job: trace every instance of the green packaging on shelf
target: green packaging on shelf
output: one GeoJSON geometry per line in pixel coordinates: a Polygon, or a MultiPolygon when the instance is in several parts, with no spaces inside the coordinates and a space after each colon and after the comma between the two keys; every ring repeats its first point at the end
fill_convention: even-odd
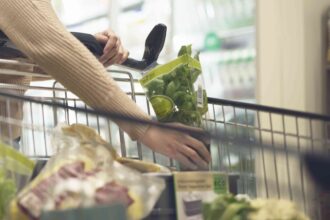
{"type": "Polygon", "coordinates": [[[156,114],[158,120],[162,122],[179,122],[191,126],[198,127],[202,127],[202,118],[208,110],[207,97],[206,90],[202,87],[201,75],[202,71],[198,53],[193,58],[192,56],[191,45],[181,47],[177,58],[163,65],[158,66],[144,75],[140,82],[142,86],[146,91],[147,96],[156,114]]]}
{"type": "Polygon", "coordinates": [[[206,34],[204,42],[204,47],[208,50],[219,50],[221,48],[222,42],[220,38],[219,37],[216,32],[210,32],[206,34]]]}

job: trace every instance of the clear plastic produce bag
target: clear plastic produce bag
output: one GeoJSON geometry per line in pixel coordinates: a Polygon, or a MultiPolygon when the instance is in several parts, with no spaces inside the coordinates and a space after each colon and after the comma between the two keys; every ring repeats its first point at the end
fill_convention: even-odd
{"type": "Polygon", "coordinates": [[[121,204],[127,208],[127,214],[129,219],[141,219],[149,214],[164,188],[165,185],[163,180],[155,177],[145,177],[139,172],[123,165],[114,159],[118,156],[112,147],[99,136],[96,131],[83,125],[76,124],[69,126],[58,126],[55,130],[53,136],[52,141],[56,154],[50,158],[46,165],[38,176],[25,188],[18,195],[16,199],[12,204],[12,219],[39,219],[42,212],[49,211],[89,207],[100,205],[104,205],[121,204]]]}
{"type": "Polygon", "coordinates": [[[4,219],[11,199],[15,196],[16,192],[22,188],[29,182],[34,166],[34,162],[10,146],[8,146],[0,142],[0,220],[4,219]]]}
{"type": "Polygon", "coordinates": [[[147,96],[156,114],[158,120],[162,122],[179,122],[190,126],[199,127],[203,127],[202,119],[208,110],[206,90],[203,87],[201,76],[202,72],[198,53],[192,58],[192,52],[191,45],[187,46],[183,46],[179,51],[178,58],[166,64],[158,66],[146,74],[140,81],[141,85],[146,91],[147,96]]]}

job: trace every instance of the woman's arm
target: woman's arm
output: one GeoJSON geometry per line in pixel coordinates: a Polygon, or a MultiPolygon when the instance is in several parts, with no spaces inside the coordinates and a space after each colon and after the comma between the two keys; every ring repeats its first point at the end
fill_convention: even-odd
{"type": "MultiPolygon", "coordinates": [[[[0,0],[0,27],[5,33],[15,44],[18,48],[39,65],[44,70],[72,92],[78,96],[87,104],[96,109],[114,112],[119,112],[129,116],[145,119],[149,119],[149,116],[140,109],[118,86],[112,78],[107,76],[108,74],[103,66],[80,42],[71,35],[61,23],[53,10],[49,0],[0,0]]],[[[138,140],[154,150],[179,161],[193,169],[199,167],[205,168],[210,158],[205,146],[199,141],[189,136],[178,132],[161,129],[151,126],[135,125],[122,121],[116,121],[122,129],[128,133],[132,139],[138,140]]]]}
{"type": "MultiPolygon", "coordinates": [[[[139,109],[133,101],[119,88],[115,81],[108,77],[105,69],[89,51],[76,39],[68,32],[58,19],[48,0],[0,0],[0,27],[16,45],[23,52],[41,66],[44,70],[67,88],[78,96],[91,107],[101,110],[119,112],[128,115],[147,119],[148,117],[143,111],[139,109]]],[[[146,132],[147,126],[133,126],[124,122],[117,121],[122,129],[126,131],[133,139],[138,139],[146,132]]]]}

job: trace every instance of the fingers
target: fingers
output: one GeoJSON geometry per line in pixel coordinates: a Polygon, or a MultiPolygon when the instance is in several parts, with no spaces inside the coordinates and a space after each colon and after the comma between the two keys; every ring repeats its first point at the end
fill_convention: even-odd
{"type": "Polygon", "coordinates": [[[186,144],[192,148],[196,151],[198,152],[198,153],[205,161],[209,162],[211,161],[211,157],[209,152],[204,144],[200,141],[188,135],[186,135],[186,144]]]}
{"type": "MultiPolygon", "coordinates": [[[[199,168],[204,169],[208,169],[208,163],[200,157],[199,153],[198,153],[193,149],[188,146],[184,145],[181,145],[178,149],[179,155],[181,155],[185,157],[189,162],[195,165],[195,169],[199,168]]],[[[186,165],[189,165],[186,160],[182,161],[188,164],[186,165]]],[[[182,157],[181,159],[183,159],[182,157]]]]}
{"type": "Polygon", "coordinates": [[[105,42],[101,42],[106,45],[105,46],[103,50],[104,53],[108,53],[117,43],[119,39],[119,37],[111,30],[106,30],[108,31],[104,31],[100,34],[103,34],[101,35],[107,37],[107,39],[105,42]]]}
{"type": "Polygon", "coordinates": [[[209,152],[205,145],[204,140],[204,138],[207,143],[205,134],[201,128],[192,127],[188,126],[178,123],[171,123],[174,125],[178,127],[181,127],[190,130],[192,135],[185,133],[187,134],[182,134],[182,138],[181,142],[182,142],[192,148],[199,153],[199,154],[206,162],[210,162],[211,161],[211,157],[209,152]]]}
{"type": "Polygon", "coordinates": [[[104,33],[99,33],[95,34],[95,37],[98,42],[102,44],[106,44],[109,38],[108,36],[103,34],[104,33]]]}
{"type": "Polygon", "coordinates": [[[191,170],[197,170],[198,168],[194,163],[189,160],[189,158],[188,158],[184,155],[181,153],[177,153],[176,158],[173,158],[178,161],[182,164],[182,165],[191,170]]]}
{"type": "Polygon", "coordinates": [[[123,48],[123,52],[124,50],[122,58],[119,60],[118,64],[122,64],[123,63],[128,59],[129,53],[126,49],[123,48]]]}
{"type": "Polygon", "coordinates": [[[104,49],[104,53],[100,58],[100,62],[104,64],[105,66],[109,66],[115,64],[121,64],[127,60],[129,54],[127,50],[123,47],[120,39],[118,38],[110,37],[104,49]],[[113,42],[116,41],[116,43],[113,42]]]}
{"type": "Polygon", "coordinates": [[[121,64],[127,60],[129,53],[123,46],[120,38],[118,38],[118,45],[119,49],[117,55],[118,56],[114,59],[114,63],[119,64],[121,64]]]}
{"type": "Polygon", "coordinates": [[[109,37],[103,51],[103,55],[100,58],[100,62],[104,64],[114,57],[118,52],[120,48],[120,42],[116,36],[109,36],[109,37]]]}
{"type": "Polygon", "coordinates": [[[118,51],[117,54],[116,54],[105,63],[104,65],[107,66],[114,64],[121,64],[127,59],[128,55],[128,51],[127,51],[121,46],[120,46],[118,51]]]}
{"type": "Polygon", "coordinates": [[[99,33],[98,32],[95,36],[96,40],[101,43],[106,45],[105,46],[103,51],[103,55],[99,58],[99,60],[105,67],[109,66],[113,64],[121,64],[127,60],[129,53],[123,46],[120,39],[113,31],[110,30],[99,33]]]}
{"type": "Polygon", "coordinates": [[[208,169],[208,163],[210,160],[210,156],[206,148],[203,143],[196,139],[186,134],[182,133],[151,126],[143,137],[139,141],[147,146],[151,149],[157,152],[176,160],[182,164],[182,165],[191,170],[204,170],[208,169]]]}

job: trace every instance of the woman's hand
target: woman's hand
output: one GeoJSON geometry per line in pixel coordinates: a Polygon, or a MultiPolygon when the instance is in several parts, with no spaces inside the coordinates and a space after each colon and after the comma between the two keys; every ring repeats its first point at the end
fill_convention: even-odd
{"type": "Polygon", "coordinates": [[[108,66],[114,64],[122,64],[128,57],[129,53],[123,46],[119,37],[111,30],[107,30],[102,32],[101,32],[94,35],[97,41],[102,44],[105,45],[103,52],[103,54],[99,59],[102,64],[107,67],[108,66]]]}
{"type": "MultiPolygon", "coordinates": [[[[139,141],[147,146],[154,151],[169,157],[176,160],[186,167],[193,170],[202,169],[207,169],[209,163],[211,159],[210,155],[207,149],[203,143],[187,134],[167,129],[151,126],[144,135],[139,141]]],[[[174,123],[173,125],[182,127],[183,125],[174,123]]]]}

